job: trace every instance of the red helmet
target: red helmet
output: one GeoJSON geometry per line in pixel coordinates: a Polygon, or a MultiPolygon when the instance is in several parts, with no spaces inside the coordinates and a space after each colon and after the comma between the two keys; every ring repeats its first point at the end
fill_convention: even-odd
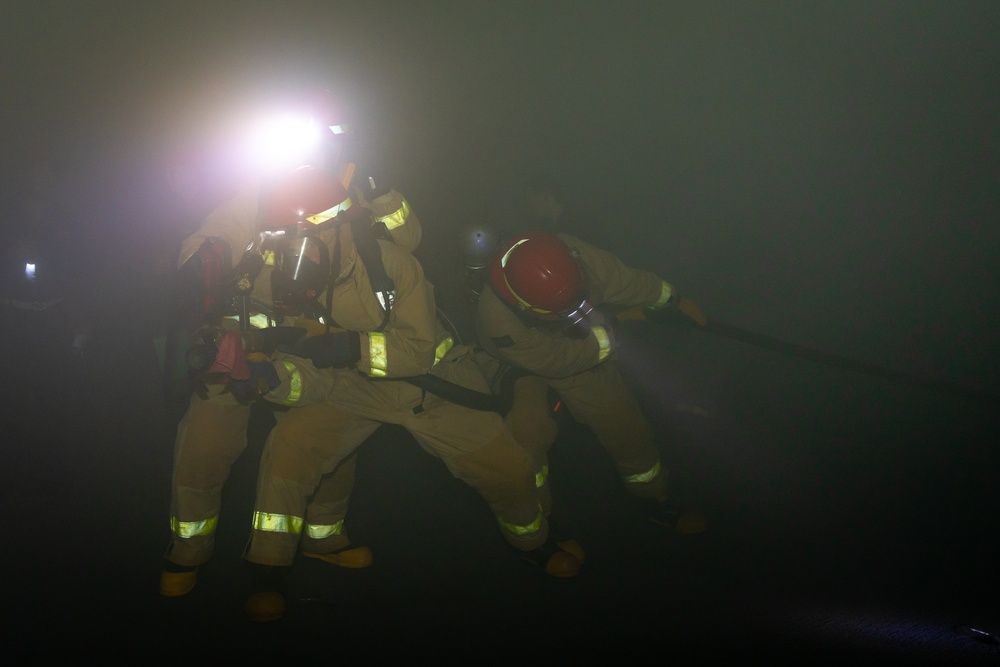
{"type": "Polygon", "coordinates": [[[545,319],[559,318],[579,307],[585,296],[586,281],[571,249],[557,237],[546,232],[531,232],[515,236],[501,245],[494,257],[491,268],[491,281],[495,290],[505,301],[538,317],[545,319]]]}
{"type": "Polygon", "coordinates": [[[320,225],[333,219],[340,213],[352,207],[351,199],[339,179],[329,172],[310,166],[303,166],[296,169],[265,190],[262,210],[263,228],[270,230],[276,230],[302,226],[307,228],[311,225],[320,225]]]}

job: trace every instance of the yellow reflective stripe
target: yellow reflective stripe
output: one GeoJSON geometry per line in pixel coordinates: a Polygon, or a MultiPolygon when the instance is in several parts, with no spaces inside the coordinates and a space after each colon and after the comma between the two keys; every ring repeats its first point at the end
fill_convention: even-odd
{"type": "Polygon", "coordinates": [[[371,332],[369,335],[369,353],[370,359],[371,375],[379,377],[383,377],[387,375],[387,356],[385,338],[384,334],[380,332],[371,332]]]}
{"type": "Polygon", "coordinates": [[[625,483],[645,483],[653,480],[659,475],[661,468],[659,460],[651,469],[645,472],[627,476],[624,479],[625,483]]]}
{"type": "MultiPolygon", "coordinates": [[[[272,322],[264,313],[256,313],[249,318],[249,324],[258,329],[266,329],[270,327],[272,322]]],[[[238,323],[240,319],[240,315],[226,315],[224,318],[238,323]]]]}
{"type": "Polygon", "coordinates": [[[535,480],[536,488],[540,488],[544,486],[547,482],[548,474],[549,470],[547,465],[543,465],[541,469],[537,473],[536,471],[535,480]]]}
{"type": "Polygon", "coordinates": [[[254,512],[253,519],[253,529],[267,532],[275,532],[293,534],[300,534],[302,529],[303,519],[295,516],[260,512],[254,512]]]}
{"type": "Polygon", "coordinates": [[[595,326],[591,328],[594,335],[597,340],[599,345],[598,360],[599,362],[605,360],[611,352],[611,341],[607,332],[603,326],[595,326]]]}
{"type": "Polygon", "coordinates": [[[543,513],[541,505],[539,505],[537,515],[533,522],[527,525],[519,525],[504,521],[498,517],[498,521],[502,529],[510,533],[520,536],[537,532],[540,530],[543,518],[543,513]]]}
{"type": "Polygon", "coordinates": [[[249,319],[249,324],[259,329],[266,329],[270,327],[271,321],[269,317],[262,313],[255,313],[249,319]]]}
{"type": "Polygon", "coordinates": [[[289,373],[289,391],[287,397],[281,400],[275,402],[285,405],[292,405],[296,403],[301,399],[302,393],[302,379],[300,370],[294,363],[287,360],[282,360],[282,363],[289,373]]]}
{"type": "Polygon", "coordinates": [[[659,298],[650,308],[653,309],[657,309],[662,307],[669,302],[674,293],[673,287],[665,281],[662,281],[661,294],[659,298]]]}
{"type": "Polygon", "coordinates": [[[262,254],[264,265],[269,266],[274,266],[276,261],[275,257],[275,253],[271,250],[265,250],[262,254]]]}
{"type": "Polygon", "coordinates": [[[218,521],[218,514],[208,519],[197,521],[181,521],[172,515],[170,520],[172,533],[176,536],[182,538],[189,538],[197,536],[205,536],[213,534],[216,529],[218,521]]]}
{"type": "Polygon", "coordinates": [[[454,345],[454,341],[450,336],[437,345],[435,352],[435,356],[434,365],[441,361],[454,345]]]}
{"type": "Polygon", "coordinates": [[[402,202],[401,207],[394,212],[384,216],[377,218],[377,221],[385,224],[387,230],[392,230],[405,224],[410,214],[410,208],[405,198],[402,202]]]}
{"type": "Polygon", "coordinates": [[[343,519],[333,524],[322,525],[306,524],[306,533],[308,537],[319,540],[336,535],[341,535],[344,521],[343,519]]]}
{"type": "Polygon", "coordinates": [[[523,238],[512,245],[510,249],[507,250],[501,258],[500,262],[501,268],[505,268],[508,260],[512,252],[519,246],[524,243],[530,239],[523,238]]]}
{"type": "Polygon", "coordinates": [[[352,206],[352,202],[349,196],[347,199],[322,212],[305,217],[307,221],[313,224],[320,224],[337,216],[339,213],[348,209],[352,206]]]}

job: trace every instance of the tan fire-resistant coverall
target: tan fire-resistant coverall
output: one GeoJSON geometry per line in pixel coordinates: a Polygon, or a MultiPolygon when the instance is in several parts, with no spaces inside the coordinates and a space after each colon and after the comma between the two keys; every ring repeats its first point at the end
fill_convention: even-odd
{"type": "MultiPolygon", "coordinates": [[[[500,377],[507,368],[528,372],[514,383],[513,404],[505,419],[516,440],[532,455],[545,511],[550,509],[551,496],[547,481],[547,453],[558,432],[547,395],[551,386],[576,420],[590,427],[602,447],[610,454],[627,489],[638,496],[665,500],[667,471],[661,462],[650,426],[619,372],[614,353],[615,339],[610,327],[595,323],[586,338],[571,338],[555,328],[516,313],[491,289],[485,288],[480,296],[475,323],[477,337],[485,353],[476,357],[498,392],[500,377]]],[[[567,234],[557,234],[575,253],[586,280],[588,300],[595,306],[613,310],[637,307],[663,307],[674,293],[671,285],[651,272],[630,268],[613,255],[567,234]]]]}
{"type": "MultiPolygon", "coordinates": [[[[221,492],[232,465],[247,447],[246,431],[251,411],[250,405],[239,403],[223,384],[208,385],[207,399],[193,395],[186,413],[180,421],[175,442],[170,515],[171,541],[166,557],[169,561],[186,566],[200,565],[211,557],[221,508],[221,492]]],[[[281,384],[264,396],[268,400],[292,409],[275,413],[276,423],[267,441],[293,439],[308,447],[301,439],[312,431],[308,426],[312,420],[326,420],[325,412],[309,409],[311,405],[324,401],[330,392],[336,372],[332,369],[316,369],[311,360],[277,352],[272,358],[281,384]]],[[[238,265],[245,248],[258,237],[259,184],[250,184],[216,209],[205,219],[197,232],[183,242],[179,259],[180,267],[210,238],[222,238],[232,250],[232,266],[238,265]]],[[[346,511],[347,498],[353,485],[354,458],[346,458],[334,473],[324,478],[310,504],[304,529],[308,535],[322,535],[339,547],[350,543],[340,519],[346,511]]],[[[402,195],[393,190],[369,203],[359,197],[354,199],[373,211],[377,221],[384,223],[393,239],[402,248],[413,250],[420,241],[421,224],[402,195]]],[[[253,297],[270,304],[270,267],[266,266],[255,282],[253,297]]],[[[287,318],[282,324],[288,326],[317,325],[301,318],[287,318]]],[[[333,237],[328,233],[322,240],[329,241],[333,237]]]]}
{"type": "MultiPolygon", "coordinates": [[[[517,445],[497,412],[471,410],[399,379],[429,373],[482,393],[489,390],[466,345],[450,347],[437,320],[433,290],[416,258],[394,244],[379,240],[384,266],[398,293],[386,328],[375,333],[384,313],[372,289],[368,272],[350,239],[350,227],[340,227],[343,249],[341,278],[334,289],[332,317],[347,330],[360,332],[362,357],[354,370],[337,372],[328,402],[303,408],[323,416],[274,434],[268,442],[262,458],[251,542],[246,557],[250,562],[279,566],[292,565],[308,500],[323,475],[333,470],[383,423],[402,424],[425,450],[441,459],[453,475],[474,487],[491,506],[509,543],[525,552],[539,547],[547,539],[548,527],[540,508],[530,457],[517,445]]],[[[317,535],[306,550],[328,551],[339,546],[338,540],[317,535]]]]}

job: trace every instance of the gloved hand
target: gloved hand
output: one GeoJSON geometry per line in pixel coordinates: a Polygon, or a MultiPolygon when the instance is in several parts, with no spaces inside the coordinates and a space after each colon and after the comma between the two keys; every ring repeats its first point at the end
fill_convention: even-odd
{"type": "Polygon", "coordinates": [[[645,308],[643,312],[646,318],[653,321],[671,317],[675,311],[679,312],[688,317],[701,326],[706,326],[708,322],[695,302],[685,297],[678,297],[676,301],[672,304],[667,306],[655,309],[645,308]]]}
{"type": "Polygon", "coordinates": [[[695,302],[685,297],[681,297],[676,304],[677,309],[701,326],[706,326],[709,322],[702,313],[700,309],[695,302]]]}
{"type": "Polygon", "coordinates": [[[346,331],[340,331],[306,338],[289,348],[279,348],[296,355],[312,360],[314,366],[319,369],[333,367],[346,367],[360,360],[360,354],[357,344],[357,334],[346,331]]]}
{"type": "Polygon", "coordinates": [[[619,321],[642,321],[647,319],[646,314],[643,308],[637,306],[619,312],[614,315],[615,319],[619,321]]]}
{"type": "Polygon", "coordinates": [[[240,401],[249,402],[279,386],[280,380],[272,362],[268,360],[248,360],[247,365],[249,369],[249,378],[245,380],[231,380],[229,386],[234,396],[240,401]]]}

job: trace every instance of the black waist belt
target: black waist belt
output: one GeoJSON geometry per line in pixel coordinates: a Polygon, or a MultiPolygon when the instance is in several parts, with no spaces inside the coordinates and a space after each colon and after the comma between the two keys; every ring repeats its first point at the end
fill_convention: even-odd
{"type": "Polygon", "coordinates": [[[488,393],[476,391],[428,373],[423,375],[395,378],[375,378],[362,373],[363,377],[372,381],[403,381],[427,391],[453,403],[477,410],[486,411],[501,412],[501,398],[488,393]]]}
{"type": "Polygon", "coordinates": [[[452,402],[472,409],[497,412],[501,412],[501,402],[499,397],[467,388],[430,374],[405,378],[404,380],[411,384],[452,402]]]}

